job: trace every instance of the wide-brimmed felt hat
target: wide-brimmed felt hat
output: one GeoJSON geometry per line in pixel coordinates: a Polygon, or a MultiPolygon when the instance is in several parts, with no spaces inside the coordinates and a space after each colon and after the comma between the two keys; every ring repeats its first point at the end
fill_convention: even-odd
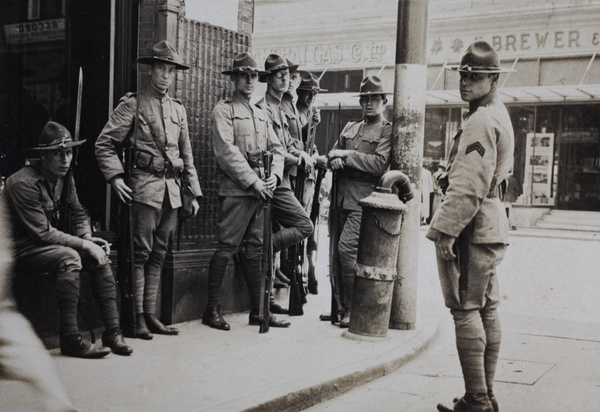
{"type": "Polygon", "coordinates": [[[300,65],[294,64],[290,65],[288,60],[283,57],[276,54],[270,54],[265,61],[265,74],[260,77],[259,80],[261,82],[266,82],[268,76],[277,72],[281,70],[288,69],[290,73],[294,72],[298,67],[300,65]]]}
{"type": "Polygon", "coordinates": [[[466,51],[461,61],[460,66],[450,66],[446,68],[450,70],[462,72],[483,73],[492,73],[515,72],[511,69],[506,69],[501,67],[497,53],[489,43],[479,40],[471,44],[466,51]]]}
{"type": "Polygon", "coordinates": [[[232,68],[221,72],[223,74],[230,75],[234,75],[238,73],[256,73],[262,75],[267,73],[259,69],[256,59],[250,54],[246,52],[243,52],[236,55],[233,60],[232,68]]]}
{"type": "Polygon", "coordinates": [[[49,121],[44,127],[40,136],[38,146],[33,148],[27,149],[33,151],[46,151],[69,148],[83,144],[86,140],[73,141],[70,132],[62,125],[53,121],[49,121]]]}
{"type": "Polygon", "coordinates": [[[303,90],[315,92],[324,92],[328,90],[324,89],[321,89],[319,80],[313,73],[308,73],[301,78],[301,82],[297,90],[303,90]]]}
{"type": "Polygon", "coordinates": [[[370,75],[363,79],[360,86],[360,92],[358,97],[363,96],[382,94],[384,95],[390,92],[385,91],[383,87],[383,82],[379,77],[374,75],[370,75]]]}
{"type": "Polygon", "coordinates": [[[175,65],[177,69],[186,70],[190,68],[190,67],[182,63],[179,55],[175,48],[167,41],[163,40],[155,44],[152,48],[152,55],[138,58],[136,62],[144,64],[163,63],[171,64],[175,65]]]}

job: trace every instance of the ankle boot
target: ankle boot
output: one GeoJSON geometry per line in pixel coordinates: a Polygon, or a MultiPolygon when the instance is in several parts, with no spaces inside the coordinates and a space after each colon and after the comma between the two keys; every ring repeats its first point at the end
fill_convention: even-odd
{"type": "Polygon", "coordinates": [[[207,307],[202,317],[202,323],[209,326],[209,327],[217,329],[226,331],[230,330],[230,326],[224,319],[221,314],[221,307],[222,306],[218,305],[213,307],[207,307]]]}
{"type": "Polygon", "coordinates": [[[465,396],[459,399],[455,399],[454,403],[452,408],[440,404],[436,405],[439,412],[495,412],[486,394],[483,394],[465,394],[465,396]]]}
{"type": "Polygon", "coordinates": [[[78,333],[74,334],[64,335],[60,337],[60,349],[62,354],[66,356],[85,358],[100,358],[110,354],[110,349],[103,346],[99,347],[85,339],[78,333]]]}
{"type": "Polygon", "coordinates": [[[350,317],[352,305],[353,295],[354,281],[354,277],[349,275],[342,276],[343,281],[344,293],[344,311],[342,319],[340,321],[340,328],[349,328],[350,317]]]}
{"type": "Polygon", "coordinates": [[[154,314],[145,313],[144,315],[147,326],[149,331],[157,334],[168,335],[178,335],[179,332],[178,329],[172,326],[167,326],[162,323],[154,314]]]}
{"type": "Polygon", "coordinates": [[[133,349],[127,345],[124,340],[120,329],[116,329],[111,331],[105,331],[102,336],[102,341],[103,345],[111,349],[113,353],[124,356],[129,356],[133,351],[133,349]]]}
{"type": "Polygon", "coordinates": [[[144,313],[136,314],[136,326],[135,331],[133,337],[145,340],[151,340],[153,337],[146,325],[144,313]]]}

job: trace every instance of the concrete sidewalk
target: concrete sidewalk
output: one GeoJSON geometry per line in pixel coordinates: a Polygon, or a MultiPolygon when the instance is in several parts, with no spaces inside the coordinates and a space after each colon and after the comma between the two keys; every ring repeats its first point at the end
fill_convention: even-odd
{"type": "MultiPolygon", "coordinates": [[[[390,330],[386,339],[354,340],[342,337],[343,330],[319,319],[321,313],[328,311],[330,303],[330,287],[323,268],[326,264],[320,263],[319,295],[309,295],[302,317],[281,316],[293,323],[289,329],[271,328],[267,334],[258,334],[258,326],[248,326],[248,313],[229,314],[225,316],[232,329],[228,332],[212,329],[196,321],[178,324],[179,337],[155,335],[153,340],[126,339],[135,351],[129,358],[111,354],[101,360],[87,360],[64,357],[56,350],[52,351],[61,378],[75,406],[82,412],[119,411],[278,411],[299,411],[389,373],[410,361],[426,349],[436,336],[438,321],[423,308],[418,308],[417,328],[412,331],[390,330]]],[[[37,411],[40,407],[27,386],[17,382],[0,381],[0,411],[37,411]]]]}

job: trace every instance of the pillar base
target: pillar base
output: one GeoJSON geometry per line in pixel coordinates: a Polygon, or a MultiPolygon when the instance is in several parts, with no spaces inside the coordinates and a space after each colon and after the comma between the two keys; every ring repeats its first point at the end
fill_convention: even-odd
{"type": "Polygon", "coordinates": [[[386,335],[384,336],[371,336],[358,334],[345,330],[347,331],[342,332],[341,336],[347,339],[352,340],[358,341],[375,342],[381,342],[386,340],[390,338],[386,335]]]}

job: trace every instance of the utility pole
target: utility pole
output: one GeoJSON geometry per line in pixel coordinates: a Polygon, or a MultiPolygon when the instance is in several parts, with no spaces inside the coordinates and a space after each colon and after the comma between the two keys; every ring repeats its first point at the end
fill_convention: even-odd
{"type": "Polygon", "coordinates": [[[392,160],[392,168],[404,172],[416,187],[414,198],[408,202],[399,243],[397,273],[394,289],[390,321],[390,329],[410,330],[415,328],[418,273],[418,257],[421,186],[421,172],[423,152],[427,66],[427,44],[429,0],[399,0],[398,5],[397,36],[395,66],[395,73],[392,160]]]}

